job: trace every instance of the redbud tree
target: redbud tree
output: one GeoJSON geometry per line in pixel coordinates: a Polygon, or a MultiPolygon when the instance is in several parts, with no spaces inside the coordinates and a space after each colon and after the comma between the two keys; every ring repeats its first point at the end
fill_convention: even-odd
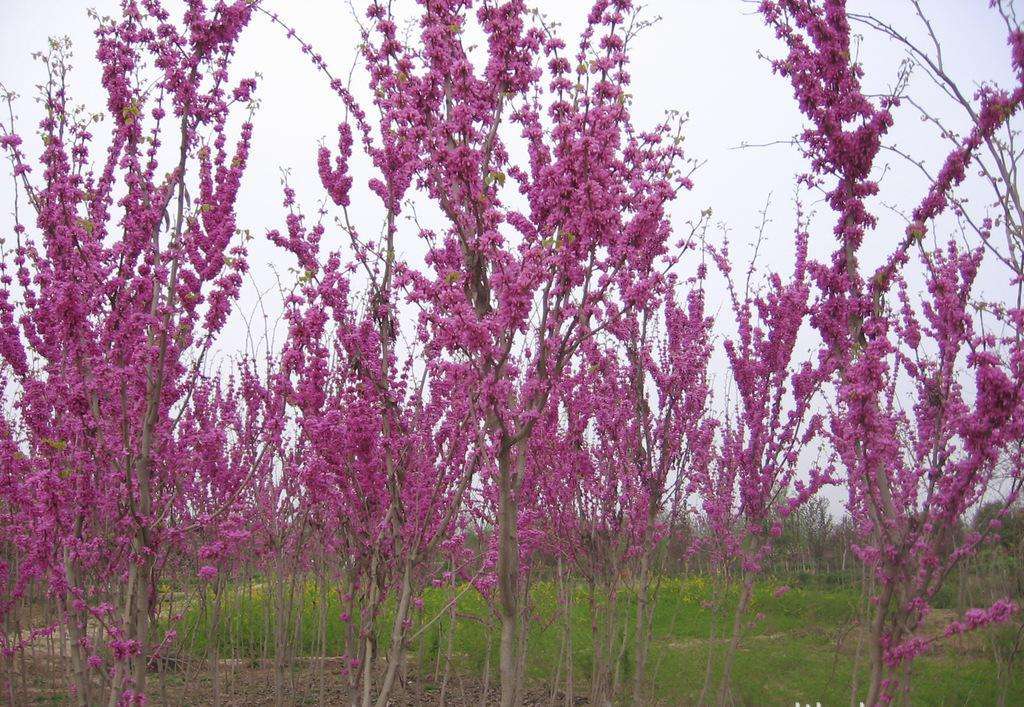
{"type": "MultiPolygon", "coordinates": [[[[789,52],[773,63],[777,72],[791,80],[800,108],[810,122],[799,141],[812,166],[807,182],[822,186],[838,221],[834,230],[837,246],[831,261],[812,265],[819,294],[812,320],[824,340],[823,365],[834,371],[835,393],[829,438],[844,468],[849,495],[848,507],[861,534],[860,557],[871,569],[875,580],[869,629],[870,669],[867,703],[887,702],[909,689],[909,661],[936,640],[918,633],[931,601],[952,569],[982,541],[982,534],[955,535],[955,528],[987,495],[997,467],[1009,467],[1011,504],[1019,492],[1021,472],[1020,310],[1018,305],[989,307],[1006,334],[993,333],[972,293],[984,248],[999,250],[990,240],[991,216],[972,211],[955,194],[974,165],[1005,164],[1006,153],[995,146],[1024,97],[1024,35],[1000,2],[992,5],[1008,26],[1010,58],[1017,83],[1007,91],[986,83],[970,101],[947,77],[934,31],[915,2],[936,51],[930,55],[904,39],[914,59],[967,111],[971,125],[965,134],[943,131],[953,148],[934,175],[922,166],[930,185],[909,216],[905,232],[890,239],[884,264],[869,274],[858,261],[858,252],[877,224],[871,201],[880,191],[875,166],[901,100],[902,83],[892,94],[871,99],[862,88],[863,71],[851,54],[851,19],[842,0],[819,2],[762,2],[761,11],[789,52]],[[981,243],[969,250],[955,244],[927,247],[925,237],[947,210],[959,221],[981,225],[981,243]],[[921,258],[927,290],[917,301],[904,284],[914,249],[921,258]],[[909,408],[898,404],[903,385],[909,387],[914,402],[909,408]]],[[[1007,618],[1017,608],[1003,600],[985,609],[973,610],[945,630],[947,636],[1007,618]]],[[[1007,221],[1009,247],[998,259],[1015,263],[1019,236],[1007,221]]],[[[989,178],[1000,197],[1016,186],[989,178]]],[[[999,198],[994,206],[1005,216],[1013,199],[999,198]]],[[[1019,290],[1020,274],[1015,268],[1006,284],[1019,290]]]]}
{"type": "MultiPolygon", "coordinates": [[[[764,283],[757,283],[755,264],[750,265],[742,291],[733,278],[728,248],[711,248],[711,255],[726,281],[737,333],[723,342],[735,401],[725,399],[712,461],[695,480],[695,490],[701,502],[701,516],[708,527],[712,555],[724,563],[736,562],[740,583],[730,640],[722,661],[718,698],[719,704],[729,702],[732,665],[747,619],[755,581],[769,558],[785,519],[832,481],[831,465],[820,465],[814,455],[823,417],[815,412],[824,378],[822,368],[799,354],[800,339],[810,315],[811,284],[807,256],[809,236],[798,213],[793,272],[786,281],[777,273],[768,274],[764,283]]],[[[759,248],[767,226],[767,204],[757,242],[759,248]]]]}
{"type": "Polygon", "coordinates": [[[584,344],[632,311],[657,306],[650,296],[664,275],[654,266],[665,253],[669,231],[665,207],[688,182],[680,172],[681,150],[670,122],[646,132],[635,129],[629,114],[627,47],[637,27],[631,2],[596,2],[575,54],[567,52],[565,42],[516,0],[497,5],[427,0],[420,5],[417,44],[402,41],[389,7],[376,3],[370,7],[371,30],[364,49],[385,145],[371,154],[381,175],[370,184],[392,212],[411,185],[440,212],[442,226],[419,232],[427,244],[426,269],[401,268],[395,277],[419,310],[419,327],[426,357],[443,361],[450,395],[476,401],[484,498],[489,498],[497,548],[496,597],[501,626],[500,657],[503,705],[520,701],[526,587],[522,571],[520,502],[528,467],[531,436],[549,406],[554,388],[584,344]],[[471,55],[466,25],[475,21],[487,40],[483,57],[471,55]]]}
{"type": "Polygon", "coordinates": [[[185,3],[183,14],[173,16],[157,2],[125,0],[119,18],[99,20],[96,36],[107,105],[96,115],[76,106],[67,86],[69,54],[59,41],[42,58],[47,77],[42,88],[41,153],[33,157],[12,123],[4,126],[0,140],[12,164],[18,188],[14,234],[4,244],[0,291],[2,374],[7,389],[3,428],[4,504],[26,550],[21,576],[43,577],[59,602],[70,643],[75,702],[94,705],[103,689],[112,701],[143,699],[148,662],[168,637],[151,633],[159,573],[177,544],[171,525],[184,495],[180,465],[199,440],[181,433],[187,402],[199,379],[202,362],[238,293],[246,255],[236,235],[235,200],[247,160],[251,126],[229,126],[229,116],[249,101],[254,82],[230,83],[227,72],[236,39],[250,16],[247,3],[185,3]],[[96,129],[107,132],[103,143],[94,136],[96,129]]]}

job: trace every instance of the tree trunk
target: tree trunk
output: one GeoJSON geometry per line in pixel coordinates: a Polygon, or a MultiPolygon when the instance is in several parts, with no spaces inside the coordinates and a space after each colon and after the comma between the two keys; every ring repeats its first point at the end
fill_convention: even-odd
{"type": "Polygon", "coordinates": [[[211,680],[211,702],[214,707],[220,707],[220,690],[221,686],[220,665],[219,636],[221,601],[221,593],[220,586],[222,581],[219,577],[214,584],[214,592],[211,622],[210,664],[211,680]]]}
{"type": "Polygon", "coordinates": [[[731,673],[741,637],[743,619],[746,613],[752,593],[753,583],[753,576],[747,576],[743,582],[735,612],[731,639],[723,663],[723,669],[719,688],[717,704],[721,707],[727,704],[731,689],[731,673]]]}
{"type": "Polygon", "coordinates": [[[717,639],[717,633],[719,617],[720,598],[712,604],[712,612],[709,629],[709,639],[707,643],[707,657],[705,667],[705,678],[700,695],[697,702],[698,707],[703,707],[706,703],[707,696],[712,688],[712,683],[714,660],[715,643],[717,639]]]}
{"type": "Polygon", "coordinates": [[[439,704],[443,707],[446,703],[447,687],[449,683],[454,645],[454,638],[456,630],[456,609],[457,597],[455,593],[454,581],[452,584],[452,598],[449,609],[449,622],[446,639],[445,658],[445,664],[439,697],[439,704]]]}
{"type": "Polygon", "coordinates": [[[370,584],[369,591],[367,595],[367,608],[364,612],[365,620],[361,621],[360,630],[364,636],[360,668],[361,682],[360,687],[362,707],[369,707],[372,702],[371,698],[373,677],[373,664],[375,656],[375,646],[376,618],[378,595],[378,586],[377,569],[380,559],[379,547],[373,555],[368,576],[370,584]]]}
{"type": "Polygon", "coordinates": [[[275,704],[279,707],[285,703],[285,676],[288,662],[287,658],[289,629],[289,603],[286,599],[284,565],[283,559],[279,564],[275,579],[275,609],[276,615],[273,620],[275,644],[274,653],[274,694],[275,704]]]}
{"type": "Polygon", "coordinates": [[[408,616],[412,590],[412,559],[407,557],[404,566],[399,600],[395,612],[387,657],[386,670],[376,702],[376,707],[386,707],[390,693],[393,688],[397,672],[403,658],[406,630],[406,620],[408,616]]]}
{"type": "Polygon", "coordinates": [[[497,567],[501,629],[499,649],[499,667],[501,682],[500,707],[514,707],[519,704],[517,685],[520,613],[519,600],[519,550],[516,506],[513,489],[510,449],[504,448],[499,454],[499,512],[498,521],[499,542],[497,567]]]}
{"type": "Polygon", "coordinates": [[[563,625],[566,657],[565,702],[566,706],[570,707],[575,703],[573,682],[574,674],[572,628],[572,588],[566,584],[561,558],[559,558],[558,570],[559,574],[559,598],[563,608],[563,625]]]}
{"type": "Polygon", "coordinates": [[[317,704],[322,707],[326,704],[326,665],[328,652],[327,637],[327,624],[329,591],[327,582],[326,569],[321,568],[318,578],[318,636],[320,648],[320,654],[317,671],[318,689],[318,697],[317,704]]]}
{"type": "Polygon", "coordinates": [[[486,634],[487,638],[484,667],[483,668],[484,681],[481,693],[480,707],[486,707],[490,690],[491,666],[491,659],[493,640],[493,623],[488,619],[486,634]]]}
{"type": "MultiPolygon", "coordinates": [[[[63,597],[63,607],[67,622],[70,641],[69,648],[76,691],[76,704],[80,707],[87,707],[91,704],[90,695],[90,683],[87,664],[83,654],[82,641],[85,635],[84,621],[81,616],[81,612],[74,608],[74,601],[66,591],[63,597]]],[[[78,586],[78,582],[69,550],[65,547],[64,554],[64,562],[66,581],[70,587],[78,586]]]]}
{"type": "Polygon", "coordinates": [[[868,707],[872,707],[880,703],[882,699],[883,686],[886,676],[882,638],[887,613],[892,597],[892,586],[890,582],[884,586],[878,602],[874,607],[874,613],[869,637],[870,643],[870,657],[871,671],[867,699],[865,703],[868,707]]]}
{"type": "Polygon", "coordinates": [[[633,679],[632,702],[633,706],[640,706],[644,704],[643,700],[644,684],[648,650],[650,640],[647,629],[649,625],[648,617],[649,611],[649,568],[650,560],[649,551],[646,547],[641,556],[637,592],[636,624],[634,628],[635,669],[633,679]]]}
{"type": "Polygon", "coordinates": [[[149,550],[146,529],[141,527],[138,533],[140,549],[144,556],[140,563],[131,601],[133,613],[134,633],[133,637],[139,648],[131,660],[133,689],[137,695],[145,695],[148,664],[150,656],[149,636],[150,602],[150,588],[154,565],[152,554],[149,550]]]}

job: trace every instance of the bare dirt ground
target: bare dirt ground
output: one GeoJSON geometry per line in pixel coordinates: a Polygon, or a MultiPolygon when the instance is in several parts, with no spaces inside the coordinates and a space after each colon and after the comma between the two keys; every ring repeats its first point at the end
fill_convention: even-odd
{"type": "MultiPolygon", "coordinates": [[[[492,679],[485,692],[483,681],[476,677],[452,675],[445,686],[434,682],[431,675],[424,679],[410,672],[396,691],[390,703],[396,707],[445,704],[454,707],[465,707],[497,704],[499,696],[496,681],[492,679]]],[[[304,705],[351,705],[351,697],[338,659],[327,659],[322,672],[312,661],[300,661],[286,676],[285,703],[288,707],[304,705]]],[[[208,662],[189,665],[182,663],[162,666],[149,675],[150,704],[172,707],[213,705],[212,686],[208,662]]],[[[265,707],[275,705],[275,672],[272,665],[265,665],[258,661],[226,661],[221,664],[221,706],[226,707],[265,707]]],[[[51,705],[68,703],[65,667],[40,659],[33,659],[25,665],[24,679],[20,673],[13,676],[13,684],[0,699],[1,705],[51,705]]],[[[552,695],[548,689],[528,689],[524,703],[528,705],[552,705],[552,695]]],[[[583,696],[575,696],[574,705],[587,705],[588,701],[583,696]]],[[[555,694],[555,704],[566,705],[565,695],[555,694]]]]}

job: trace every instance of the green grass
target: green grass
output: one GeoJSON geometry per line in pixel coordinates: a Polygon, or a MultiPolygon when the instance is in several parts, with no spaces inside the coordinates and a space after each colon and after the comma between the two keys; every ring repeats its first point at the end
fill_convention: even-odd
{"type": "MultiPolygon", "coordinates": [[[[756,705],[807,703],[849,704],[857,633],[849,630],[858,608],[859,592],[839,582],[805,582],[793,577],[795,588],[778,598],[773,592],[781,582],[766,580],[756,586],[750,613],[751,622],[736,659],[733,682],[738,703],[756,705]]],[[[716,615],[708,605],[713,596],[721,601],[718,634],[729,633],[736,590],[717,591],[706,578],[663,579],[655,606],[648,676],[653,700],[666,704],[686,704],[696,699],[704,682],[710,631],[716,615]]],[[[995,665],[985,636],[974,635],[961,648],[946,644],[915,661],[911,697],[914,705],[995,704],[998,693],[995,665]]],[[[268,594],[263,588],[234,587],[225,592],[222,610],[221,655],[240,657],[262,657],[272,613],[267,611],[268,594]]],[[[555,616],[557,604],[554,584],[540,581],[532,591],[533,617],[528,638],[527,681],[536,684],[550,684],[559,656],[562,632],[555,616]]],[[[460,595],[454,636],[453,670],[480,676],[487,661],[487,603],[472,589],[460,595]]],[[[590,614],[585,588],[576,588],[572,610],[575,677],[578,691],[584,691],[593,658],[590,634],[590,614]]],[[[445,650],[449,625],[447,615],[431,625],[409,649],[426,674],[431,674],[437,655],[445,650]]],[[[300,655],[319,655],[317,589],[311,584],[303,588],[300,655]]],[[[194,606],[179,625],[187,650],[205,656],[209,639],[209,616],[194,606]]],[[[332,593],[327,610],[327,655],[341,655],[346,631],[337,597],[332,593]]],[[[432,589],[425,594],[423,612],[416,621],[429,620],[445,609],[450,590],[432,589]]],[[[1024,670],[1012,682],[1008,704],[1024,704],[1024,670]]],[[[619,599],[622,620],[632,624],[635,598],[627,590],[619,599]]],[[[628,650],[621,665],[626,683],[632,673],[632,651],[628,650]]],[[[491,646],[490,669],[497,670],[496,635],[491,646]]],[[[867,681],[862,667],[859,685],[867,681]]],[[[720,656],[722,643],[712,647],[720,656]]]]}

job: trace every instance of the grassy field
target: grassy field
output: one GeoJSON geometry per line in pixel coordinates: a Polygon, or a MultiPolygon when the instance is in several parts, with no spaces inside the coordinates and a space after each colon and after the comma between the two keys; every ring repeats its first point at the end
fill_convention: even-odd
{"type": "MultiPolygon", "coordinates": [[[[854,660],[860,635],[855,626],[859,593],[849,587],[799,586],[776,598],[777,582],[767,580],[757,586],[751,613],[752,623],[741,646],[733,672],[737,702],[750,705],[849,704],[854,660]]],[[[721,599],[720,626],[731,626],[730,595],[716,591],[707,579],[662,580],[655,611],[649,672],[652,703],[677,705],[695,702],[703,684],[710,645],[720,652],[723,643],[707,641],[716,613],[710,608],[712,596],[721,599]]],[[[912,703],[916,705],[995,705],[999,689],[991,646],[1000,628],[944,643],[914,663],[912,703]]],[[[227,591],[222,609],[221,656],[256,657],[263,656],[273,613],[267,611],[265,590],[260,585],[227,591]]],[[[553,584],[540,581],[533,590],[534,619],[529,634],[527,681],[534,686],[549,685],[559,658],[562,632],[555,618],[556,596],[553,584]]],[[[453,639],[453,670],[459,675],[479,677],[487,664],[486,603],[475,591],[461,594],[453,639]]],[[[590,617],[585,590],[579,587],[573,608],[574,666],[577,692],[584,694],[591,665],[590,617]]],[[[410,648],[411,659],[429,679],[448,640],[449,622],[446,616],[429,626],[410,648]]],[[[303,596],[300,655],[321,655],[316,588],[308,585],[303,596]]],[[[186,653],[206,656],[208,636],[207,617],[193,608],[178,626],[186,653]]],[[[327,609],[327,655],[342,654],[345,625],[340,619],[341,609],[333,597],[327,609]]],[[[429,620],[442,611],[451,594],[440,589],[427,592],[421,620],[429,620]]],[[[1010,687],[1007,704],[1024,704],[1024,671],[1018,671],[1010,687]]],[[[940,610],[929,620],[929,633],[937,633],[953,613],[940,610]]],[[[624,681],[628,684],[634,658],[627,650],[620,665],[624,681]]],[[[632,621],[633,603],[628,595],[619,607],[632,621]]],[[[496,646],[491,647],[490,669],[497,666],[496,646]]]]}

